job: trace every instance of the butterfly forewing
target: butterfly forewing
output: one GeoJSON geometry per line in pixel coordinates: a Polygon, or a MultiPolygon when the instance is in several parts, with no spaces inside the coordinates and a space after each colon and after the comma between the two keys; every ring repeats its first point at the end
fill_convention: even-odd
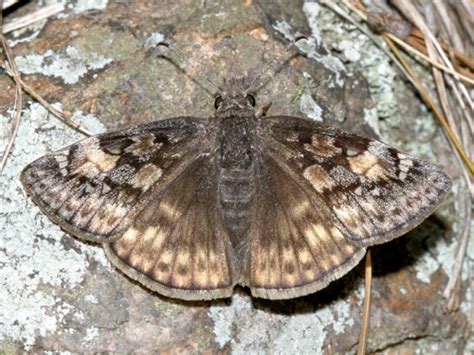
{"type": "Polygon", "coordinates": [[[27,192],[49,217],[69,232],[86,240],[99,241],[113,240],[132,222],[134,218],[146,205],[152,192],[164,189],[182,171],[193,162],[206,146],[206,136],[203,121],[195,118],[176,118],[142,125],[135,128],[95,136],[84,140],[51,154],[45,155],[27,166],[22,173],[21,180],[27,192]]]}
{"type": "Polygon", "coordinates": [[[217,176],[216,167],[212,160],[205,157],[195,161],[175,180],[170,188],[163,192],[156,192],[130,226],[117,241],[104,244],[110,260],[127,275],[164,295],[184,299],[211,299],[231,296],[235,281],[233,256],[229,239],[221,220],[217,198],[217,176]]]}
{"type": "Polygon", "coordinates": [[[345,238],[357,245],[364,246],[382,243],[400,236],[420,223],[438,206],[451,186],[450,178],[437,166],[404,154],[380,142],[352,134],[333,127],[324,126],[310,120],[292,117],[269,117],[263,120],[265,129],[262,145],[301,186],[305,186],[309,198],[314,202],[318,209],[327,211],[327,224],[338,228],[345,238]]]}

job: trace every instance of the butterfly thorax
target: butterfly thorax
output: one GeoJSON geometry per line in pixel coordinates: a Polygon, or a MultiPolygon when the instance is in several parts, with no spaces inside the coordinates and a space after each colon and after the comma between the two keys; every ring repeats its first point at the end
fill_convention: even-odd
{"type": "Polygon", "coordinates": [[[230,235],[232,245],[236,248],[246,239],[250,225],[250,220],[253,206],[254,190],[255,160],[254,141],[257,118],[254,113],[253,107],[245,96],[241,96],[223,100],[217,110],[215,120],[218,127],[218,157],[217,161],[219,178],[218,186],[219,202],[222,208],[223,219],[230,235]]]}

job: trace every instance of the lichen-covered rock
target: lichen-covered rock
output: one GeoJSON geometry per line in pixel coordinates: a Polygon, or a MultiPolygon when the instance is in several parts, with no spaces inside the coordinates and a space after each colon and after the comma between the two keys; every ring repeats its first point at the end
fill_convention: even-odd
{"type": "MultiPolygon", "coordinates": [[[[277,73],[257,97],[259,105],[271,104],[268,114],[303,115],[367,135],[380,135],[386,142],[434,161],[445,153],[445,142],[431,116],[381,51],[355,29],[318,4],[297,2],[300,6],[286,6],[287,2],[217,1],[196,2],[183,0],[163,1],[156,5],[140,0],[126,6],[120,2],[101,3],[98,9],[85,11],[81,2],[65,16],[48,22],[25,41],[17,41],[13,51],[24,80],[50,101],[64,108],[95,132],[180,115],[213,116],[213,98],[169,62],[160,57],[156,44],[164,38],[178,49],[167,53],[212,93],[225,77],[241,73],[262,80],[289,56],[288,40],[301,32],[309,39],[301,50],[306,56],[299,56],[277,73]]],[[[298,299],[278,302],[252,299],[246,289],[238,289],[232,299],[213,302],[183,302],[167,299],[144,289],[111,267],[99,246],[79,242],[51,223],[25,195],[18,180],[19,173],[26,164],[47,152],[76,141],[81,136],[50,115],[38,104],[27,101],[15,146],[4,173],[0,178],[0,351],[141,352],[235,352],[325,353],[354,351],[358,341],[364,293],[362,264],[323,291],[298,299]]],[[[374,274],[369,350],[422,348],[449,352],[462,350],[467,319],[463,312],[444,315],[442,293],[457,249],[454,199],[466,189],[457,182],[453,193],[437,213],[408,235],[388,244],[373,248],[374,274]]],[[[0,79],[0,107],[12,106],[14,91],[10,79],[3,75],[0,79]]],[[[8,112],[2,111],[0,120],[1,126],[8,126],[8,112]]],[[[8,131],[2,131],[2,140],[6,139],[8,131]]]]}

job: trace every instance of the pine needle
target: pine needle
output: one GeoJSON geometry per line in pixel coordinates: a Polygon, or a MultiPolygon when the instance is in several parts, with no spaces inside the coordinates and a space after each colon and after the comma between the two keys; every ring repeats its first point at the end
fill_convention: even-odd
{"type": "Polygon", "coordinates": [[[361,326],[361,330],[359,340],[358,351],[358,355],[362,355],[366,354],[367,344],[369,325],[370,312],[371,298],[372,274],[372,262],[371,251],[369,248],[365,257],[365,293],[363,311],[363,316],[361,326]]]}

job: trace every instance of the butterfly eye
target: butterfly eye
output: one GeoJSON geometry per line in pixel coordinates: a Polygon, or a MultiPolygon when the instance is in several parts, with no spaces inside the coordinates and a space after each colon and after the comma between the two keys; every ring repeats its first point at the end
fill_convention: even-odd
{"type": "Polygon", "coordinates": [[[222,102],[223,101],[222,96],[220,96],[220,95],[216,97],[214,105],[216,110],[218,109],[222,102]]]}
{"type": "Polygon", "coordinates": [[[246,99],[250,104],[252,107],[255,107],[256,103],[255,97],[253,95],[249,94],[246,97],[246,99]]]}

